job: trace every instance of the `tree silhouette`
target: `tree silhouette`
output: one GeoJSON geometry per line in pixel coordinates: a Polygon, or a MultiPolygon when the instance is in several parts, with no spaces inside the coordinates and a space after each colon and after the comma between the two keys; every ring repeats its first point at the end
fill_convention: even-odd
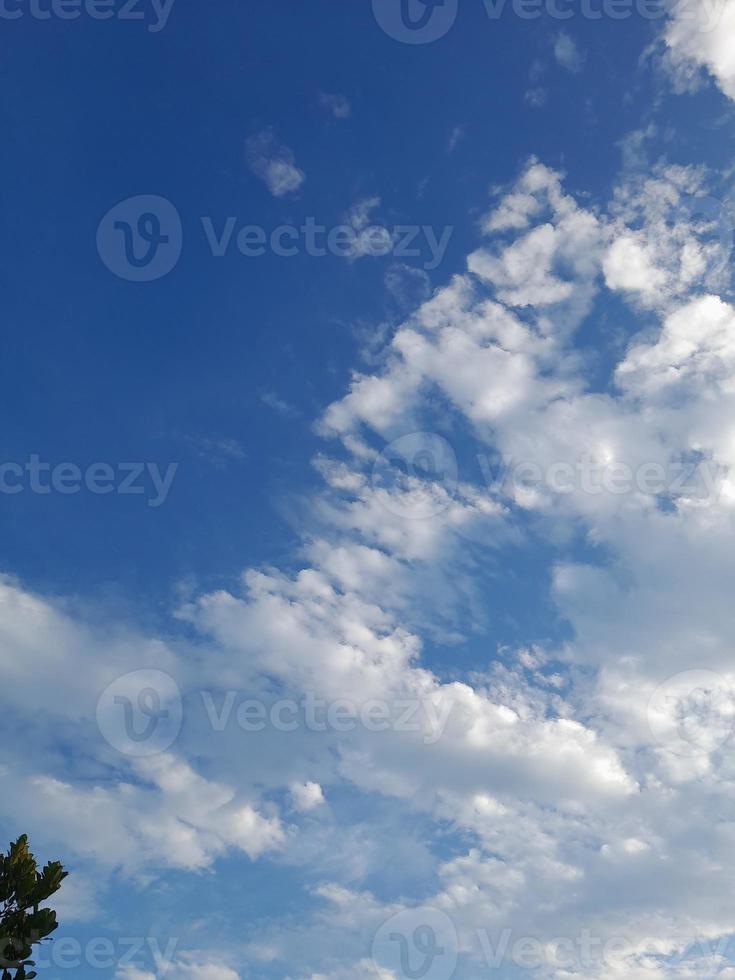
{"type": "Polygon", "coordinates": [[[38,907],[59,889],[63,880],[67,875],[60,862],[49,862],[39,873],[35,857],[29,852],[27,835],[23,835],[10,845],[8,853],[0,856],[0,958],[1,980],[13,980],[13,970],[15,980],[30,980],[37,975],[35,971],[26,969],[35,965],[31,958],[33,944],[43,941],[57,928],[56,914],[52,909],[38,907]]]}

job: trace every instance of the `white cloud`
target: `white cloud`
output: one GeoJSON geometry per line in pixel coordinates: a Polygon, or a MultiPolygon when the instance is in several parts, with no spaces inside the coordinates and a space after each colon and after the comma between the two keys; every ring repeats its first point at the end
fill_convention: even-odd
{"type": "Polygon", "coordinates": [[[447,144],[447,152],[452,154],[465,135],[465,127],[458,125],[453,128],[447,144]]]}
{"type": "Polygon", "coordinates": [[[352,206],[346,217],[347,222],[357,231],[363,231],[370,223],[370,216],[373,211],[380,206],[381,200],[379,196],[372,196],[372,197],[360,199],[352,206]]]}
{"type": "Polygon", "coordinates": [[[564,202],[560,175],[537,161],[532,160],[512,190],[503,196],[497,207],[486,217],[483,228],[486,233],[491,233],[496,231],[524,229],[529,227],[530,220],[540,213],[545,206],[559,212],[564,202]]]}
{"type": "Polygon", "coordinates": [[[373,960],[365,959],[345,967],[340,967],[328,973],[313,973],[307,978],[302,980],[398,980],[394,972],[377,966],[373,960]]]}
{"type": "MultiPolygon", "coordinates": [[[[468,268],[406,316],[369,373],[355,374],[347,392],[324,412],[318,431],[342,443],[315,461],[325,485],[302,507],[301,546],[287,571],[250,569],[232,588],[195,596],[178,613],[188,640],[180,645],[89,619],[81,609],[35,596],[9,579],[0,585],[0,703],[22,727],[35,762],[8,745],[1,808],[42,839],[51,832],[99,875],[120,867],[133,877],[167,868],[200,872],[230,852],[285,863],[319,881],[310,910],[262,925],[242,955],[291,977],[338,980],[370,974],[365,954],[378,927],[408,904],[428,904],[450,916],[460,935],[462,980],[486,970],[477,929],[538,937],[546,958],[538,974],[556,980],[702,976],[707,954],[676,960],[696,940],[717,941],[734,933],[731,791],[735,770],[726,737],[735,691],[731,582],[735,511],[729,473],[735,465],[735,309],[713,289],[710,263],[691,259],[703,225],[681,202],[707,186],[704,172],[662,166],[648,175],[626,174],[608,209],[583,207],[563,189],[561,175],[533,160],[482,223],[487,240],[468,257],[468,268]],[[391,483],[377,479],[385,443],[423,432],[435,433],[433,443],[539,464],[674,464],[692,456],[713,463],[717,495],[703,508],[681,483],[664,494],[485,486],[459,466],[399,471],[391,483]],[[121,758],[91,725],[96,699],[112,678],[143,664],[165,670],[178,680],[187,710],[182,736],[166,754],[145,761],[121,758]],[[244,765],[242,731],[206,720],[202,691],[222,710],[229,690],[263,700],[313,698],[347,702],[359,713],[371,705],[415,705],[414,727],[265,730],[244,765]],[[618,290],[642,327],[595,390],[573,338],[603,289],[618,290]],[[531,604],[550,603],[569,628],[564,642],[497,652],[480,615],[506,616],[504,588],[531,604]],[[671,676],[696,667],[720,676],[716,692],[696,688],[689,716],[652,699],[671,676]],[[469,636],[487,668],[432,670],[426,652],[469,636]],[[585,929],[601,941],[590,961],[561,967],[550,948],[555,937],[579,937],[585,929]],[[655,733],[663,729],[695,744],[691,756],[677,754],[655,733]],[[519,551],[533,574],[513,579],[519,551]],[[614,961],[601,955],[605,941],[620,939],[614,961]],[[364,886],[373,875],[381,883],[380,899],[364,886]]],[[[231,980],[234,967],[204,955],[177,959],[176,980],[231,980]]],[[[368,226],[371,199],[354,212],[355,227],[368,226]]]]}
{"type": "Polygon", "coordinates": [[[627,233],[616,239],[605,255],[603,266],[607,285],[610,289],[641,293],[644,298],[657,300],[661,295],[666,279],[664,271],[656,267],[643,242],[633,233],[627,233]]]}
{"type": "MultiPolygon", "coordinates": [[[[165,976],[171,980],[239,980],[239,974],[228,966],[219,963],[203,960],[195,960],[189,957],[182,957],[166,968],[165,976]]],[[[156,980],[160,973],[151,973],[133,966],[125,966],[118,969],[115,974],[115,980],[156,980]]]]}
{"type": "Polygon", "coordinates": [[[318,102],[320,106],[330,112],[336,119],[341,120],[348,118],[351,114],[351,106],[347,98],[343,95],[320,92],[318,98],[318,102]]]}
{"type": "Polygon", "coordinates": [[[562,30],[556,37],[554,44],[554,55],[557,62],[563,68],[572,73],[577,73],[581,71],[584,64],[584,57],[573,38],[562,30]]]}
{"type": "Polygon", "coordinates": [[[431,281],[427,273],[422,269],[409,266],[403,263],[394,263],[387,270],[385,276],[385,283],[388,290],[403,310],[413,309],[427,299],[431,292],[431,281]]]}
{"type": "Polygon", "coordinates": [[[524,92],[524,99],[525,103],[533,108],[542,108],[545,106],[548,99],[548,92],[543,87],[534,87],[524,92]]]}
{"type": "Polygon", "coordinates": [[[735,48],[733,42],[735,38],[735,0],[714,0],[706,2],[696,4],[676,3],[671,5],[670,19],[664,32],[664,40],[668,50],[668,60],[681,89],[695,85],[700,68],[706,70],[715,80],[720,89],[730,98],[735,98],[735,48]]]}
{"type": "Polygon", "coordinates": [[[627,161],[633,168],[618,186],[611,209],[612,222],[607,230],[610,243],[605,255],[603,266],[608,287],[628,293],[628,297],[645,307],[666,311],[672,309],[697,286],[715,291],[725,287],[728,275],[728,262],[733,246],[733,223],[728,204],[706,192],[707,175],[703,168],[674,166],[660,163],[649,168],[644,159],[629,156],[627,161]]]}
{"type": "Polygon", "coordinates": [[[270,391],[261,392],[260,401],[284,418],[291,419],[298,417],[299,413],[297,409],[284,399],[274,392],[270,391]]]}
{"type": "Polygon", "coordinates": [[[617,369],[618,381],[627,387],[650,394],[677,385],[693,384],[697,387],[717,385],[729,393],[735,392],[735,310],[716,296],[706,296],[690,301],[668,317],[655,344],[634,345],[617,369]]]}
{"type": "MultiPolygon", "coordinates": [[[[199,611],[223,644],[248,636],[248,658],[266,656],[266,670],[308,685],[338,678],[338,689],[365,698],[412,684],[453,707],[436,746],[348,739],[342,743],[339,773],[368,794],[377,792],[418,807],[470,835],[474,844],[438,866],[439,888],[421,899],[453,916],[469,960],[483,964],[475,929],[522,928],[528,936],[575,936],[585,927],[601,938],[623,940],[614,963],[598,959],[563,971],[550,960],[545,975],[589,978],[687,976],[674,960],[697,938],[715,939],[735,929],[727,901],[728,875],[713,874],[704,853],[729,861],[710,814],[726,770],[714,744],[696,759],[675,759],[654,738],[647,720],[649,698],[669,674],[705,660],[735,690],[727,665],[731,639],[725,557],[734,541],[725,504],[690,510],[685,491],[674,491],[673,510],[663,511],[643,495],[535,494],[523,502],[559,530],[571,519],[610,560],[601,567],[558,563],[554,576],[554,600],[575,631],[569,643],[549,656],[540,651],[467,682],[441,683],[420,669],[420,637],[396,634],[389,596],[404,594],[401,564],[445,566],[452,534],[478,520],[476,505],[461,484],[431,521],[402,520],[361,471],[370,464],[373,434],[391,439],[451,406],[464,433],[508,456],[549,464],[589,457],[630,462],[669,461],[689,451],[712,455],[725,468],[734,454],[729,429],[731,308],[716,296],[690,296],[695,279],[681,255],[698,231],[690,213],[676,211],[684,189],[698,186],[701,175],[662,170],[645,186],[625,184],[607,216],[582,209],[562,191],[560,176],[533,162],[484,223],[494,241],[470,257],[469,270],[427,301],[396,331],[379,371],[354,378],[349,394],[326,411],[321,428],[360,450],[347,464],[324,465],[324,474],[347,503],[329,508],[329,523],[339,528],[339,550],[326,545],[309,551],[312,569],[293,580],[278,577],[259,582],[224,635],[219,630],[234,614],[228,598],[221,615],[209,601],[199,611]],[[583,363],[565,345],[589,310],[602,281],[661,312],[660,331],[645,330],[621,359],[615,377],[622,388],[603,395],[585,391],[583,363]],[[692,820],[703,830],[700,841],[682,838],[692,820]],[[651,278],[672,295],[664,303],[651,287],[651,278]],[[632,908],[623,896],[643,893],[647,901],[632,908]],[[351,636],[357,616],[361,623],[359,653],[351,636]],[[344,538],[356,536],[361,543],[349,549],[344,538]],[[629,243],[641,249],[630,263],[629,243]],[[677,400],[663,398],[675,384],[677,400]]],[[[356,930],[397,910],[336,888],[325,892],[331,929],[356,930]]],[[[694,950],[692,970],[707,959],[694,950]]]]}
{"type": "Polygon", "coordinates": [[[306,813],[311,811],[319,807],[325,802],[323,792],[321,787],[318,783],[312,782],[296,783],[292,784],[290,790],[294,806],[299,812],[306,813]]]}
{"type": "Polygon", "coordinates": [[[252,172],[264,182],[273,196],[281,197],[297,192],[307,177],[296,165],[293,152],[279,140],[272,129],[265,129],[249,138],[246,144],[247,160],[252,172]]]}
{"type": "Polygon", "coordinates": [[[345,216],[345,222],[353,229],[355,233],[349,258],[354,260],[366,256],[382,256],[391,252],[393,245],[393,237],[391,232],[381,224],[371,223],[371,214],[381,206],[381,198],[377,195],[356,201],[345,216]]]}
{"type": "Polygon", "coordinates": [[[7,786],[14,785],[12,810],[35,833],[43,836],[43,814],[51,810],[55,813],[55,835],[64,839],[77,855],[89,858],[110,869],[120,866],[127,874],[140,874],[144,868],[167,867],[194,870],[209,867],[216,858],[231,848],[241,850],[253,859],[283,843],[284,832],[279,820],[262,816],[249,804],[237,801],[235,791],[229,787],[206,780],[194,773],[189,765],[171,756],[159,756],[152,760],[140,760],[130,778],[112,787],[98,785],[89,788],[42,774],[24,777],[12,771],[1,777],[6,786],[4,810],[7,814],[9,805],[7,786]]]}

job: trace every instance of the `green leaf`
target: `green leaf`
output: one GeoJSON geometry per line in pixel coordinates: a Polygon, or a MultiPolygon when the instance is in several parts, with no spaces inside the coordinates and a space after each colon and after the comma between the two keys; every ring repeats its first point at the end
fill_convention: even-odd
{"type": "Polygon", "coordinates": [[[33,980],[37,975],[35,971],[25,969],[35,965],[31,957],[33,944],[42,941],[57,928],[56,914],[52,909],[39,907],[58,891],[67,874],[59,861],[48,862],[40,872],[35,858],[29,850],[27,835],[23,835],[10,844],[7,854],[0,854],[0,958],[1,980],[33,980]]]}

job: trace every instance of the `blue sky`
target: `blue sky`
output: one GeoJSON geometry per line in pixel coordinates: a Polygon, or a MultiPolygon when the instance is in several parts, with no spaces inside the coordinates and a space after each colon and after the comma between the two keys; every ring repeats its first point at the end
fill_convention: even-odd
{"type": "Polygon", "coordinates": [[[61,925],[41,975],[182,980],[476,980],[485,976],[599,980],[735,976],[735,921],[730,904],[735,684],[731,653],[735,356],[732,284],[735,0],[643,5],[643,0],[527,4],[404,0],[413,28],[401,21],[401,0],[152,4],[6,0],[0,11],[6,149],[2,205],[4,348],[0,366],[0,516],[1,830],[6,840],[27,831],[41,857],[62,859],[72,872],[58,899],[61,925]],[[569,963],[553,952],[560,939],[575,950],[569,963]]]}

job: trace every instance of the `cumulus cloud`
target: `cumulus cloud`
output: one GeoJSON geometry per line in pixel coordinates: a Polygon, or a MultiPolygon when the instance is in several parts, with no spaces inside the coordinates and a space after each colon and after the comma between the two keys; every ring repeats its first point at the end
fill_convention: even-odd
{"type": "Polygon", "coordinates": [[[705,296],[686,303],[667,318],[656,343],[634,346],[618,367],[617,374],[619,381],[626,386],[650,393],[693,382],[695,387],[719,385],[730,391],[735,377],[735,310],[716,296],[705,296]]]}
{"type": "MultiPolygon", "coordinates": [[[[56,828],[76,854],[93,859],[109,868],[121,867],[127,874],[139,874],[145,867],[200,869],[211,866],[216,857],[233,848],[241,850],[253,859],[283,842],[283,829],[277,819],[263,817],[249,804],[236,802],[236,792],[229,787],[211,782],[197,775],[189,765],[172,757],[160,756],[153,762],[139,762],[136,774],[140,783],[122,781],[113,788],[98,786],[90,788],[43,774],[26,777],[12,771],[1,777],[7,788],[15,786],[11,813],[22,817],[24,824],[44,835],[42,814],[51,810],[55,813],[56,828]]],[[[7,815],[8,803],[1,808],[7,815]]]]}
{"type": "Polygon", "coordinates": [[[703,168],[677,166],[660,163],[650,167],[641,159],[618,187],[610,209],[612,222],[608,230],[608,243],[603,262],[603,269],[609,289],[625,291],[629,298],[643,306],[664,311],[671,310],[696,287],[721,290],[726,287],[728,276],[727,264],[733,247],[733,219],[730,204],[707,191],[707,177],[703,168]]]}
{"type": "Polygon", "coordinates": [[[610,288],[636,292],[649,299],[659,297],[666,278],[665,273],[654,264],[645,246],[634,233],[622,235],[614,241],[606,255],[603,267],[607,284],[610,288]]]}
{"type": "Polygon", "coordinates": [[[711,76],[725,95],[735,99],[735,59],[733,55],[733,42],[735,38],[735,2],[731,0],[717,0],[710,3],[685,4],[677,3],[671,4],[670,18],[664,33],[664,39],[668,52],[668,63],[680,88],[686,89],[696,85],[698,75],[703,69],[711,76]]]}
{"type": "MultiPolygon", "coordinates": [[[[716,463],[722,494],[693,510],[689,488],[677,483],[665,511],[646,494],[529,493],[515,501],[527,509],[575,516],[614,557],[613,569],[560,564],[555,571],[554,596],[576,633],[560,657],[600,671],[594,683],[561,700],[549,677],[549,700],[531,698],[524,671],[536,672],[544,657],[522,657],[522,674],[493,674],[487,692],[506,692],[498,715],[475,716],[467,735],[485,750],[494,789],[444,783],[439,812],[475,833],[483,845],[441,867],[442,889],[426,901],[449,912],[464,929],[467,948],[473,943],[472,930],[521,921],[531,934],[550,933],[528,891],[528,880],[541,881],[558,935],[571,935],[611,881],[646,882],[652,913],[631,918],[622,906],[605,904],[584,919],[598,934],[621,941],[617,958],[562,967],[551,958],[541,964],[550,976],[684,976],[707,960],[706,943],[733,931],[723,903],[725,880],[699,873],[696,855],[668,871],[668,854],[678,852],[678,832],[669,807],[669,792],[682,793],[703,816],[729,764],[718,752],[726,738],[735,684],[727,663],[730,629],[721,616],[727,604],[716,583],[728,580],[711,567],[715,537],[732,535],[728,474],[733,452],[719,418],[732,396],[731,307],[715,295],[691,296],[690,291],[708,280],[709,263],[692,263],[702,225],[681,195],[701,188],[702,174],[662,169],[643,190],[635,177],[621,187],[607,217],[584,212],[562,192],[559,177],[534,162],[484,222],[488,235],[511,235],[470,256],[468,272],[426,302],[396,334],[381,374],[354,378],[349,394],[325,413],[323,429],[343,437],[372,431],[391,438],[408,415],[419,419],[438,391],[473,428],[477,438],[490,440],[506,456],[554,465],[589,458],[603,465],[669,464],[692,453],[716,463]],[[600,282],[662,312],[659,332],[644,331],[621,359],[614,377],[621,389],[610,395],[592,395],[578,384],[564,341],[588,312],[600,282]],[[492,759],[510,733],[521,736],[518,720],[552,707],[559,720],[535,728],[523,755],[553,744],[549,757],[564,759],[567,736],[585,759],[590,795],[579,785],[570,793],[575,800],[588,799],[589,844],[568,861],[562,840],[580,837],[573,808],[567,811],[561,773],[547,769],[557,790],[553,831],[534,809],[543,799],[543,773],[532,775],[533,798],[526,798],[519,782],[510,793],[492,759]],[[653,735],[651,725],[676,733],[676,721],[651,714],[651,701],[670,675],[701,663],[702,655],[718,674],[717,704],[706,683],[691,694],[700,720],[676,739],[695,742],[694,757],[681,758],[653,735]],[[579,727],[571,704],[586,705],[597,735],[579,727]],[[675,594],[681,606],[673,617],[664,611],[675,594]],[[584,254],[576,250],[578,228],[586,231],[584,254]],[[708,738],[716,713],[722,738],[708,738]],[[614,743],[620,755],[605,756],[604,741],[614,743]],[[701,568],[701,588],[691,586],[694,568],[701,568]],[[609,792],[611,801],[597,809],[592,801],[609,792]],[[671,897],[680,886],[687,895],[680,903],[671,897]],[[482,381],[473,386],[471,371],[476,365],[482,381]],[[493,288],[495,301],[484,296],[483,283],[493,288]]],[[[477,680],[466,692],[465,710],[483,696],[477,680]]],[[[465,691],[454,690],[454,704],[462,703],[465,691]]],[[[467,776],[472,769],[466,757],[460,768],[467,776]]],[[[543,674],[532,684],[538,697],[543,674]]]]}
{"type": "MultiPolygon", "coordinates": [[[[498,190],[464,270],[409,311],[369,370],[357,374],[317,423],[325,446],[314,462],[322,483],[303,506],[300,547],[285,568],[248,569],[237,583],[193,597],[175,612],[183,635],[167,641],[86,616],[83,609],[34,594],[10,579],[0,586],[0,701],[33,745],[33,770],[9,748],[0,808],[44,839],[45,813],[53,807],[55,837],[99,874],[203,873],[224,856],[278,863],[311,882],[310,906],[301,913],[258,924],[258,935],[224,963],[203,953],[177,957],[174,977],[230,979],[269,963],[282,976],[313,979],[370,976],[366,951],[381,926],[409,908],[428,906],[448,917],[458,934],[459,978],[481,974],[505,929],[541,944],[536,975],[557,980],[701,976],[717,944],[735,932],[730,786],[735,775],[729,744],[735,710],[731,581],[734,509],[735,309],[717,290],[721,241],[702,242],[710,223],[686,203],[709,186],[706,172],[664,166],[647,175],[626,173],[607,207],[580,204],[557,172],[532,159],[511,187],[498,190]],[[101,738],[93,723],[96,700],[112,679],[142,665],[170,673],[181,691],[186,719],[176,743],[152,758],[124,757],[101,738]],[[624,349],[616,348],[604,384],[590,383],[589,363],[574,343],[579,328],[599,329],[594,306],[604,291],[617,294],[640,322],[624,349]],[[556,639],[497,650],[484,616],[504,617],[504,589],[516,589],[525,604],[546,602],[565,626],[556,639]],[[544,474],[564,468],[564,489],[543,480],[487,481],[468,471],[467,457],[532,464],[544,474]],[[434,650],[467,642],[482,650],[472,669],[435,667],[434,650]],[[562,964],[556,938],[594,937],[595,949],[562,964]],[[619,483],[653,465],[675,476],[663,487],[619,483]],[[708,463],[706,507],[691,488],[689,466],[708,463]],[[260,727],[244,736],[240,694],[256,706],[260,727]],[[592,472],[617,475],[608,486],[585,485],[592,472]],[[62,702],[57,694],[70,670],[79,681],[62,702]],[[534,573],[512,581],[519,556],[534,573]]],[[[353,227],[367,228],[375,200],[354,208],[353,227]]]]}

